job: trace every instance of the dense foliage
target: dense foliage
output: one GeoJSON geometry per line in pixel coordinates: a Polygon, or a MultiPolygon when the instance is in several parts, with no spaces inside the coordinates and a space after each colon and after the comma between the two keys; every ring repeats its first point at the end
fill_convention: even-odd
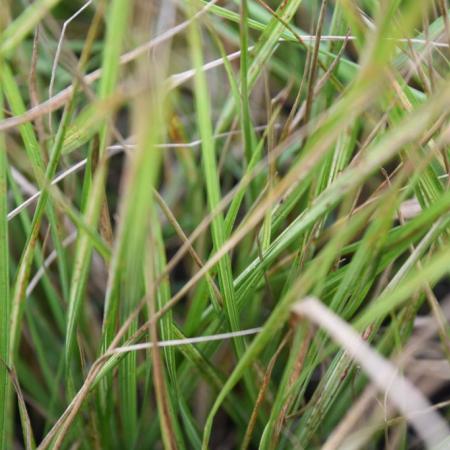
{"type": "Polygon", "coordinates": [[[448,295],[450,203],[449,179],[450,99],[449,59],[450,25],[447,0],[157,0],[34,0],[4,1],[0,13],[0,359],[0,449],[307,449],[378,449],[449,448],[450,302],[448,295]]]}

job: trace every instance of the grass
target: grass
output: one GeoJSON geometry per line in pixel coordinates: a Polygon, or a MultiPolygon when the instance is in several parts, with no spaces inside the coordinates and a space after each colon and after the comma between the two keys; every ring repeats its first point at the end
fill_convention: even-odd
{"type": "Polygon", "coordinates": [[[0,69],[0,449],[267,449],[385,449],[446,448],[450,447],[449,406],[450,341],[448,284],[450,256],[449,127],[449,6],[446,0],[394,1],[259,0],[134,2],[125,0],[65,1],[12,2],[1,9],[0,69]]]}

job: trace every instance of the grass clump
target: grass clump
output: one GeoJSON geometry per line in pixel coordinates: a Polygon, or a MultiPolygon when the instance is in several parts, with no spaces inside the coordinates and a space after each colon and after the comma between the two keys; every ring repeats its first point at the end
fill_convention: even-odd
{"type": "Polygon", "coordinates": [[[295,449],[378,449],[449,448],[450,442],[448,387],[450,370],[448,275],[450,259],[449,66],[450,25],[447,0],[405,1],[249,0],[211,1],[13,1],[1,9],[0,88],[0,449],[295,449]]]}

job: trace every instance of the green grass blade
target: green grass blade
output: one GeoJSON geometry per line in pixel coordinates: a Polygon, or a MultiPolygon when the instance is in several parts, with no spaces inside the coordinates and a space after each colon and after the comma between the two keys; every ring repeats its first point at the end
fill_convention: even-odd
{"type": "MultiPolygon", "coordinates": [[[[5,364],[10,360],[9,352],[10,314],[10,303],[9,286],[10,282],[9,267],[9,244],[8,237],[7,206],[7,175],[6,177],[7,163],[6,147],[3,133],[0,136],[0,290],[1,294],[0,309],[0,357],[2,361],[0,364],[0,449],[5,450],[10,447],[10,443],[9,416],[8,399],[10,382],[8,370],[5,364]]],[[[3,111],[3,96],[0,91],[0,111],[3,111]]]]}

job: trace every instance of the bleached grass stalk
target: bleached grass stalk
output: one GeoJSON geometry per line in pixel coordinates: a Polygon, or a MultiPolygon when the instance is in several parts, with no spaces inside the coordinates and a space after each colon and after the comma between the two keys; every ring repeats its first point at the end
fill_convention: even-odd
{"type": "MultiPolygon", "coordinates": [[[[66,103],[70,96],[72,91],[71,85],[52,97],[38,105],[35,106],[22,115],[9,118],[0,121],[0,131],[16,127],[24,123],[33,121],[37,118],[55,111],[59,109],[66,103]]],[[[191,19],[174,28],[173,31],[164,33],[160,38],[153,39],[146,44],[121,56],[121,64],[127,64],[169,39],[189,26],[191,19]]],[[[195,69],[190,69],[179,73],[171,75],[168,79],[167,84],[171,90],[192,79],[195,73],[195,69]]],[[[431,45],[437,48],[448,48],[449,44],[419,39],[414,39],[413,43],[424,45],[431,45]]],[[[101,70],[99,69],[84,76],[83,82],[87,84],[91,84],[98,80],[101,76],[101,70]]],[[[355,40],[355,36],[322,36],[323,42],[332,42],[350,40],[355,40]]],[[[204,64],[203,70],[208,71],[223,65],[223,59],[219,58],[204,64]]],[[[230,61],[234,61],[240,57],[242,51],[238,50],[228,54],[226,58],[230,61]]],[[[315,40],[315,36],[301,36],[304,41],[313,43],[315,40]]],[[[399,41],[402,43],[406,43],[412,40],[406,38],[399,41]]],[[[292,42],[281,38],[279,42],[292,42]]],[[[249,46],[249,51],[253,50],[253,46],[249,46]]]]}
{"type": "Polygon", "coordinates": [[[368,343],[343,320],[323,305],[317,298],[307,298],[294,304],[291,310],[301,317],[305,317],[325,329],[327,333],[355,359],[379,390],[383,391],[413,427],[429,449],[441,447],[450,443],[450,429],[444,418],[431,408],[431,404],[417,388],[400,373],[398,369],[372,349],[368,343]],[[423,411],[419,418],[414,411],[423,411]]]}
{"type": "MultiPolygon", "coordinates": [[[[159,347],[174,347],[183,345],[207,343],[217,341],[222,341],[256,334],[261,331],[261,327],[257,327],[249,329],[232,332],[216,334],[215,335],[201,336],[183,339],[177,339],[162,341],[157,341],[156,345],[159,347]]],[[[105,353],[105,357],[113,355],[150,349],[154,346],[154,343],[150,342],[143,343],[119,347],[105,353]]]]}
{"type": "MultiPolygon", "coordinates": [[[[26,200],[8,213],[8,221],[10,221],[26,208],[32,204],[38,199],[42,192],[37,190],[20,172],[14,169],[13,174],[15,180],[19,182],[25,193],[31,194],[26,200]]],[[[70,166],[60,173],[52,180],[51,185],[56,185],[71,175],[79,172],[85,168],[87,163],[87,157],[70,166]]],[[[155,147],[162,149],[181,149],[188,148],[195,149],[202,145],[202,139],[198,139],[193,141],[184,143],[175,143],[159,144],[155,147]]],[[[134,150],[135,144],[130,143],[124,145],[120,144],[116,144],[108,146],[108,157],[112,157],[127,150],[134,150]]],[[[219,139],[238,135],[242,132],[239,130],[228,132],[215,134],[214,139],[219,139]]],[[[266,129],[268,125],[263,125],[255,127],[255,131],[262,131],[266,129]]],[[[279,128],[276,124],[274,128],[279,128]]]]}
{"type": "MultiPolygon", "coordinates": [[[[21,116],[17,116],[4,120],[0,122],[0,130],[11,128],[26,122],[31,121],[41,116],[52,112],[62,107],[70,97],[74,86],[70,86],[41,104],[34,107],[25,114],[21,116]]],[[[204,7],[192,17],[169,30],[121,56],[120,61],[123,65],[133,61],[139,57],[169,40],[184,30],[195,20],[205,14],[212,5],[219,0],[212,0],[209,4],[204,7]]],[[[100,68],[82,77],[85,84],[91,84],[101,78],[102,72],[100,68]]]]}
{"type": "Polygon", "coordinates": [[[50,80],[49,85],[48,96],[50,99],[53,95],[53,90],[56,73],[63,44],[66,30],[70,23],[74,20],[86,9],[91,5],[93,0],[88,0],[71,16],[64,22],[58,42],[53,62],[50,80]]]}

